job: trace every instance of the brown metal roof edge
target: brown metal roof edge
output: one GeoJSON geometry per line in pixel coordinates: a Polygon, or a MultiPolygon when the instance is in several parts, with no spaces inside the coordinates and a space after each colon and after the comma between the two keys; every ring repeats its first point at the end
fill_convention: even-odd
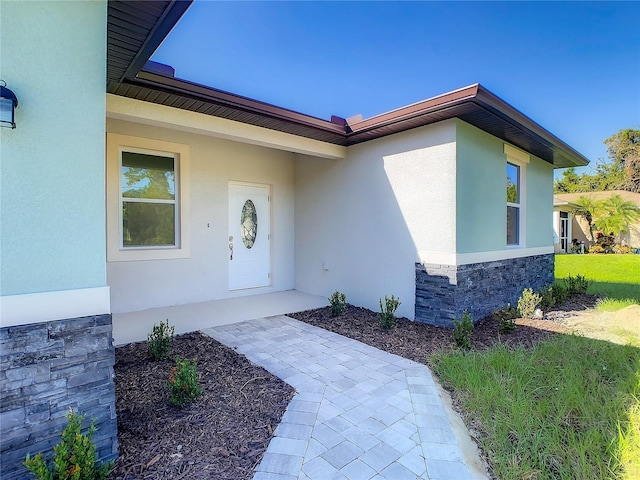
{"type": "Polygon", "coordinates": [[[449,92],[403,107],[372,117],[354,122],[349,122],[350,133],[355,134],[389,125],[447,107],[473,99],[477,94],[480,84],[475,84],[449,92]]]}
{"type": "Polygon", "coordinates": [[[475,101],[485,107],[489,107],[494,112],[501,116],[504,120],[508,121],[518,128],[524,128],[540,137],[550,145],[556,153],[566,153],[564,156],[570,163],[576,166],[584,166],[589,164],[590,160],[579,152],[554,135],[549,131],[515,108],[479,84],[475,101]]]}
{"type": "Polygon", "coordinates": [[[151,56],[170,32],[177,24],[179,20],[193,3],[193,0],[172,0],[163,13],[161,17],[149,34],[140,49],[136,54],[123,75],[118,81],[121,82],[125,79],[135,77],[141,70],[151,56]]]}
{"type": "MultiPolygon", "coordinates": [[[[144,65],[189,7],[194,0],[170,0],[166,8],[129,64],[117,84],[141,84],[149,88],[232,108],[260,116],[260,115],[324,131],[342,138],[346,146],[350,138],[370,131],[370,140],[388,134],[381,133],[384,127],[395,125],[399,128],[394,133],[412,128],[416,125],[409,120],[434,113],[450,111],[458,105],[471,103],[492,113],[528,136],[532,136],[534,141],[544,144],[554,152],[554,165],[588,165],[588,159],[525,115],[478,84],[465,87],[379,115],[367,119],[348,122],[338,118],[329,121],[202,85],[143,70],[144,65]]],[[[111,91],[111,84],[117,82],[110,82],[107,89],[111,91]]]]}
{"type": "Polygon", "coordinates": [[[238,109],[248,112],[267,116],[308,126],[345,136],[345,128],[342,122],[337,123],[315,117],[239,95],[228,92],[185,80],[159,74],[143,69],[137,76],[135,80],[130,80],[131,83],[139,83],[155,89],[159,88],[176,94],[238,109]]]}
{"type": "Polygon", "coordinates": [[[368,131],[374,130],[434,112],[444,110],[463,103],[472,102],[483,108],[487,109],[518,129],[527,131],[539,137],[557,154],[562,155],[569,164],[579,166],[587,165],[590,161],[584,156],[521,112],[513,107],[479,84],[474,84],[423,101],[366,119],[349,124],[349,135],[356,135],[368,131]]]}

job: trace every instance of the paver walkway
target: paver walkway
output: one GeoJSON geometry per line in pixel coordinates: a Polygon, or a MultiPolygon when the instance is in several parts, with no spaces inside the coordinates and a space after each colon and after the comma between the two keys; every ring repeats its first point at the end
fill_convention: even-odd
{"type": "Polygon", "coordinates": [[[392,480],[415,479],[475,479],[484,477],[465,464],[464,457],[429,369],[425,366],[345,337],[284,316],[278,316],[204,329],[204,333],[233,348],[291,385],[296,391],[254,476],[254,480],[333,479],[387,479],[392,480]]]}

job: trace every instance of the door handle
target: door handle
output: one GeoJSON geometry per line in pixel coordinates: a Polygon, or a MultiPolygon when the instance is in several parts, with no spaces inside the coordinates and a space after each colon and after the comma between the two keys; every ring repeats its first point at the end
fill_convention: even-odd
{"type": "Polygon", "coordinates": [[[229,243],[230,255],[230,260],[233,260],[233,243],[231,242],[229,243]]]}

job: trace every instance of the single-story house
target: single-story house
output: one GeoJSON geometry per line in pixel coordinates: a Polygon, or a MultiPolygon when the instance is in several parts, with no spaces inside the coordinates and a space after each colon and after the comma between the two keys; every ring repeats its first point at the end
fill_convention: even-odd
{"type": "Polygon", "coordinates": [[[398,315],[445,326],[467,309],[476,319],[517,298],[525,286],[536,288],[553,281],[553,169],[589,163],[576,150],[480,85],[473,85],[367,119],[320,119],[177,78],[171,68],[147,61],[191,3],[166,0],[149,2],[1,2],[2,77],[19,99],[15,129],[1,128],[1,322],[2,370],[1,431],[2,479],[23,478],[21,462],[27,452],[48,451],[56,443],[70,405],[98,421],[96,441],[102,460],[117,457],[113,359],[114,316],[144,309],[293,290],[326,297],[337,289],[347,294],[349,302],[377,310],[379,298],[392,294],[402,299],[398,315]]]}
{"type": "MultiPolygon", "coordinates": [[[[590,197],[595,201],[601,201],[609,199],[614,195],[619,195],[623,200],[633,202],[640,208],[640,193],[621,190],[579,193],[554,194],[553,222],[556,253],[571,253],[572,243],[574,239],[588,247],[592,244],[588,223],[584,217],[573,214],[577,206],[575,202],[582,196],[590,197]]],[[[629,225],[629,230],[620,234],[620,240],[625,246],[640,247],[640,219],[629,225]]],[[[597,228],[593,227],[596,232],[597,228]]]]}

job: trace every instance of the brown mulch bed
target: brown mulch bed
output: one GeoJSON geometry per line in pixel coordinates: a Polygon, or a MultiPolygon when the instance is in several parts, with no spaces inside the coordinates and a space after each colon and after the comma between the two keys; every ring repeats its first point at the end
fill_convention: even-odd
{"type": "MultiPolygon", "coordinates": [[[[445,348],[456,348],[452,335],[453,329],[439,327],[400,318],[395,329],[386,330],[381,327],[376,312],[366,309],[348,305],[345,313],[338,317],[332,317],[330,307],[292,314],[288,316],[362,342],[388,352],[422,363],[426,363],[427,358],[438,350],[445,348]]],[[[472,350],[485,350],[500,341],[511,346],[522,345],[528,347],[559,333],[566,333],[567,329],[561,324],[561,319],[571,316],[572,312],[594,307],[597,301],[598,296],[585,294],[574,296],[562,306],[553,308],[545,314],[545,319],[518,319],[516,331],[506,334],[499,333],[499,323],[490,317],[481,320],[475,323],[472,338],[472,350]]]]}
{"type": "Polygon", "coordinates": [[[168,360],[150,361],[146,341],[116,348],[116,403],[120,457],[110,479],[250,479],[266,448],[294,392],[292,388],[265,370],[250,363],[246,358],[207,336],[195,332],[175,337],[168,360]],[[169,403],[168,376],[176,356],[197,360],[199,383],[205,393],[192,404],[179,408],[169,403]]]}
{"type": "MultiPolygon", "coordinates": [[[[145,479],[251,479],[254,469],[261,459],[274,431],[294,393],[292,388],[265,370],[252,364],[243,356],[207,336],[195,332],[175,337],[168,360],[154,362],[149,359],[146,341],[116,348],[116,403],[120,457],[110,478],[114,480],[145,479]],[[197,360],[197,368],[204,395],[190,405],[180,408],[170,405],[167,379],[176,356],[197,360]]],[[[401,319],[393,330],[385,330],[380,327],[376,312],[349,305],[343,316],[331,317],[330,307],[292,314],[292,317],[360,341],[385,351],[422,363],[427,363],[429,356],[442,348],[455,348],[451,330],[401,319]]],[[[598,296],[580,294],[561,307],[553,309],[540,320],[518,319],[515,332],[500,335],[497,322],[488,317],[475,324],[472,339],[472,349],[483,350],[499,342],[511,345],[532,346],[555,335],[567,332],[562,321],[577,311],[595,306],[598,296]]],[[[454,405],[460,406],[454,394],[454,405]]]]}

